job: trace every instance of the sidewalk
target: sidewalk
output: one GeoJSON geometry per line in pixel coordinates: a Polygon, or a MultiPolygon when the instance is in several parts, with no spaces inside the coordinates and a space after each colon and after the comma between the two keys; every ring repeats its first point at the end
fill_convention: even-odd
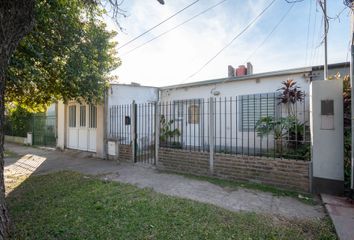
{"type": "Polygon", "coordinates": [[[340,240],[354,240],[354,202],[351,203],[347,198],[343,197],[339,197],[325,194],[321,194],[321,197],[327,211],[331,218],[336,230],[338,236],[340,240]]]}
{"type": "Polygon", "coordinates": [[[82,152],[65,151],[65,152],[47,150],[12,144],[6,144],[4,148],[19,155],[16,157],[5,159],[5,176],[41,174],[63,170],[70,170],[79,172],[85,174],[99,175],[102,179],[127,183],[135,185],[141,188],[150,188],[157,192],[167,195],[174,196],[211,204],[236,212],[243,211],[260,213],[292,219],[317,219],[325,216],[323,206],[319,205],[308,205],[290,197],[282,197],[274,196],[270,193],[243,188],[239,188],[234,190],[226,189],[205,181],[191,179],[179,175],[159,172],[152,167],[143,167],[138,164],[126,163],[117,164],[116,162],[102,160],[90,157],[86,154],[82,152]]]}

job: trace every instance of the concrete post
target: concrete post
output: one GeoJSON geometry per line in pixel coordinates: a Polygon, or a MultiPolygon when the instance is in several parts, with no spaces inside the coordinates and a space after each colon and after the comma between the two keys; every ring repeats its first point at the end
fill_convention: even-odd
{"type": "Polygon", "coordinates": [[[159,102],[155,102],[155,165],[158,165],[159,157],[159,149],[160,127],[160,104],[159,102]]]}
{"type": "Polygon", "coordinates": [[[312,154],[313,176],[312,189],[314,193],[320,193],[341,194],[344,190],[344,162],[343,117],[343,82],[340,80],[331,80],[327,81],[313,81],[310,86],[310,120],[311,134],[312,154]]]}
{"type": "Polygon", "coordinates": [[[214,158],[215,140],[215,121],[214,117],[215,113],[214,104],[214,98],[210,97],[209,100],[209,170],[212,175],[214,172],[214,158]]]}
{"type": "Polygon", "coordinates": [[[132,148],[132,161],[134,164],[136,157],[136,152],[137,142],[136,144],[137,138],[136,132],[137,122],[137,118],[136,120],[137,114],[137,110],[135,101],[133,101],[131,105],[131,129],[132,145],[131,150],[132,148]]]}
{"type": "Polygon", "coordinates": [[[65,134],[66,130],[65,125],[65,115],[66,117],[65,110],[65,106],[63,102],[62,101],[58,101],[56,105],[57,105],[57,144],[57,148],[64,150],[65,146],[65,134]]]}

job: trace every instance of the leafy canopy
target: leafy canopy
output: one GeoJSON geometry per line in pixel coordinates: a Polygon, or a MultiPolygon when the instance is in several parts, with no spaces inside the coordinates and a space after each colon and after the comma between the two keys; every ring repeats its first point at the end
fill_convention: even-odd
{"type": "Polygon", "coordinates": [[[22,40],[11,59],[7,73],[6,94],[6,102],[27,108],[36,111],[45,109],[47,105],[58,100],[77,100],[93,103],[101,101],[108,82],[108,73],[120,65],[120,60],[116,56],[115,50],[116,42],[112,41],[115,33],[107,30],[103,18],[103,11],[99,9],[98,5],[87,4],[79,0],[37,0],[35,8],[35,26],[31,33],[22,40]]]}

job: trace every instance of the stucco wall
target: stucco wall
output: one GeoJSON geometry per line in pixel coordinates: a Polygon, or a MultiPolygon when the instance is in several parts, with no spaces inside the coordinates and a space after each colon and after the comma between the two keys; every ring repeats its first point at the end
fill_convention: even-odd
{"type": "Polygon", "coordinates": [[[343,84],[341,80],[330,80],[328,81],[316,81],[312,82],[311,90],[311,106],[312,116],[311,120],[312,130],[312,141],[313,163],[313,176],[315,177],[342,181],[344,177],[343,169],[343,157],[344,151],[343,147],[344,143],[343,136],[343,98],[342,94],[343,90],[343,84]],[[325,129],[323,126],[323,122],[329,120],[325,117],[321,116],[321,100],[334,100],[333,129],[325,129]]]}

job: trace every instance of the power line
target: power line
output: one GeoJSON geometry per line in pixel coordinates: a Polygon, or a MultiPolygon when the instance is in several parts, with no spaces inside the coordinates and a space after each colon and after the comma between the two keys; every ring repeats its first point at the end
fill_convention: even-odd
{"type": "Polygon", "coordinates": [[[122,46],[118,47],[118,49],[120,49],[126,46],[132,42],[136,40],[144,35],[148,33],[157,27],[161,25],[167,21],[171,19],[180,13],[192,6],[198,2],[200,1],[198,0],[196,0],[182,9],[172,15],[156,25],[147,30],[134,38],[123,44],[122,46]]]}
{"type": "Polygon", "coordinates": [[[174,30],[187,23],[201,15],[207,12],[220,5],[226,1],[228,0],[224,0],[214,5],[197,14],[183,22],[168,30],[149,40],[134,48],[127,52],[122,55],[124,55],[128,54],[136,50],[153,41],[174,30]]]}
{"type": "Polygon", "coordinates": [[[296,2],[292,2],[290,6],[283,16],[282,17],[278,22],[273,28],[271,31],[263,41],[249,56],[245,62],[248,62],[253,56],[267,41],[280,25],[284,20],[290,12],[293,7],[297,2],[295,1],[296,2]]]}
{"type": "Polygon", "coordinates": [[[227,48],[239,37],[255,23],[269,8],[273,5],[276,0],[273,0],[270,4],[259,13],[243,30],[239,33],[228,43],[221,49],[210,59],[200,68],[194,73],[187,78],[188,79],[194,76],[204,69],[207,65],[211,62],[227,48]]]}

